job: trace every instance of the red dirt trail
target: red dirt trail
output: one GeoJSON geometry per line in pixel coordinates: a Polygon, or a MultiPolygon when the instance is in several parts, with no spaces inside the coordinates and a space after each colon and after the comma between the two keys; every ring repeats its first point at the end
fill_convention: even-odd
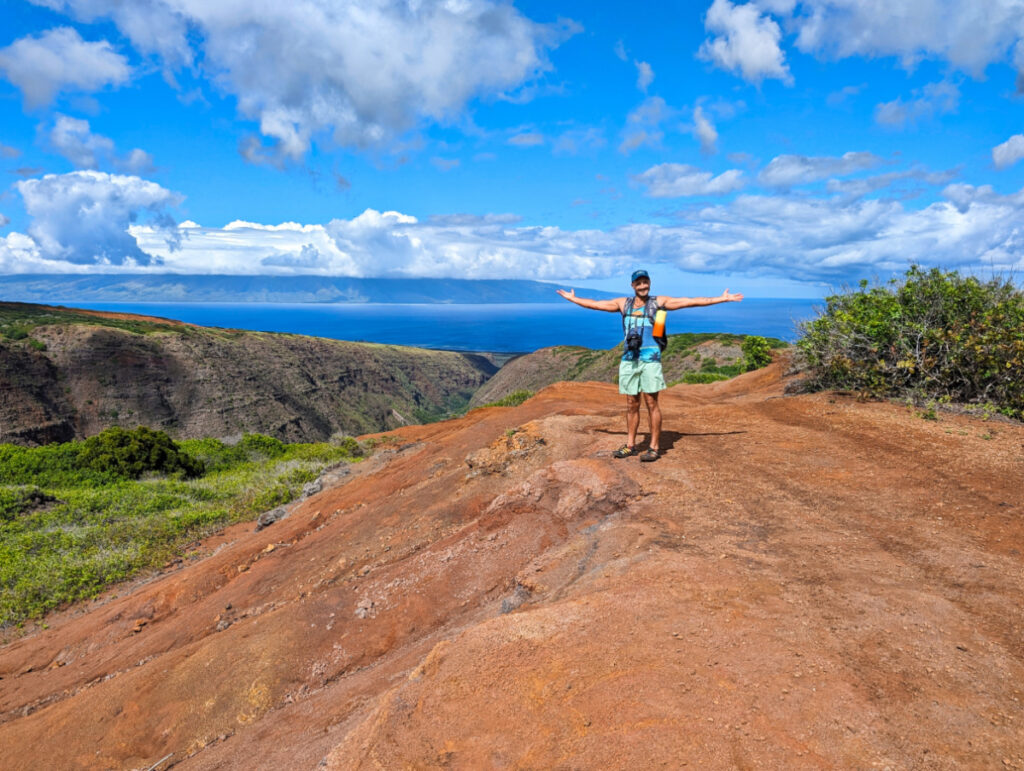
{"type": "Polygon", "coordinates": [[[234,527],[203,544],[207,555],[97,602],[53,616],[48,627],[0,648],[0,765],[5,769],[490,769],[644,769],[648,768],[893,769],[1024,768],[1024,495],[1024,427],[952,415],[924,421],[904,407],[827,394],[784,398],[780,365],[724,383],[676,387],[663,393],[665,455],[653,464],[611,458],[625,427],[620,396],[605,383],[556,384],[519,407],[476,410],[462,419],[399,430],[394,448],[358,465],[346,481],[292,507],[289,517],[257,533],[251,523],[234,527]]]}

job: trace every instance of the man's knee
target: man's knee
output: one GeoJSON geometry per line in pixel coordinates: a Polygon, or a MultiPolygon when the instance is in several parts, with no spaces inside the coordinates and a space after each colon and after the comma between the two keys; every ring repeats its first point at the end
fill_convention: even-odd
{"type": "Polygon", "coordinates": [[[639,394],[635,395],[631,395],[627,394],[626,397],[627,403],[627,407],[630,411],[634,411],[639,410],[641,401],[640,400],[641,398],[639,394]]]}

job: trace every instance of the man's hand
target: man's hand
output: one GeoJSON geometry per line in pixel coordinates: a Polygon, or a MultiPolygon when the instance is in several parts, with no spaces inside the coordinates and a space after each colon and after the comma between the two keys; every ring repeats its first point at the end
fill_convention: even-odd
{"type": "Polygon", "coordinates": [[[575,302],[576,298],[574,288],[568,291],[561,289],[555,291],[563,298],[572,302],[575,302]]]}
{"type": "Polygon", "coordinates": [[[744,297],[742,293],[730,293],[728,288],[726,288],[721,296],[721,302],[735,302],[742,301],[744,297]]]}

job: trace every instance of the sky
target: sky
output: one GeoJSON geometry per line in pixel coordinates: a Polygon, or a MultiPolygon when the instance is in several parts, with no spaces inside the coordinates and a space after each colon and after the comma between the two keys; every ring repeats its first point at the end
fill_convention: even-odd
{"type": "Polygon", "coordinates": [[[0,273],[160,273],[390,277],[527,278],[594,288],[628,290],[628,274],[638,266],[650,270],[656,294],[715,295],[727,287],[751,297],[816,297],[861,279],[885,280],[915,263],[984,275],[1012,275],[1024,266],[1024,4],[1017,0],[717,0],[609,2],[454,0],[132,0],[4,0],[0,13],[0,273]]]}

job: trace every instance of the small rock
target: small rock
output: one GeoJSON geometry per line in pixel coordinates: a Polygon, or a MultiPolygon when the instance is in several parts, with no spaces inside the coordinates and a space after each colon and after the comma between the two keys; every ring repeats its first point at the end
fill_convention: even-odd
{"type": "Polygon", "coordinates": [[[270,511],[264,512],[258,517],[255,532],[258,532],[288,515],[286,509],[281,506],[270,511]]]}
{"type": "Polygon", "coordinates": [[[307,498],[320,492],[321,492],[323,486],[321,479],[317,479],[308,483],[303,486],[302,494],[304,498],[307,498]]]}
{"type": "Polygon", "coordinates": [[[375,604],[372,600],[365,598],[358,603],[354,614],[361,619],[373,616],[375,604]]]}
{"type": "Polygon", "coordinates": [[[272,552],[277,548],[276,544],[270,543],[263,551],[264,553],[268,553],[272,552]]]}
{"type": "Polygon", "coordinates": [[[370,566],[366,565],[360,569],[359,574],[360,576],[364,576],[368,574],[371,570],[370,566]]]}

